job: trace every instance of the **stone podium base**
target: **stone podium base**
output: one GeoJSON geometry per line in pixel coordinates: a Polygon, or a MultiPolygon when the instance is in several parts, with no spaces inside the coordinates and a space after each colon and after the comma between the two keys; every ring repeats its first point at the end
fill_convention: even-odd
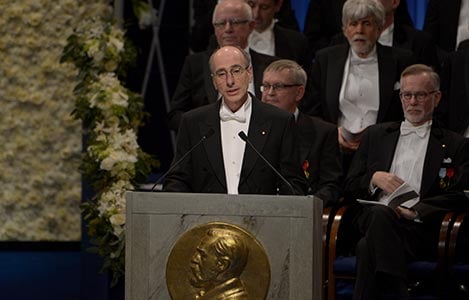
{"type": "MultiPolygon", "coordinates": [[[[239,226],[254,235],[266,251],[270,264],[270,283],[267,299],[291,300],[312,299],[321,299],[322,265],[322,219],[322,201],[311,196],[222,195],[217,194],[150,193],[139,192],[128,192],[127,197],[126,250],[126,300],[160,300],[170,299],[166,279],[166,267],[169,254],[180,236],[195,226],[211,222],[225,222],[239,226]]],[[[187,279],[181,278],[181,282],[187,279]]]]}

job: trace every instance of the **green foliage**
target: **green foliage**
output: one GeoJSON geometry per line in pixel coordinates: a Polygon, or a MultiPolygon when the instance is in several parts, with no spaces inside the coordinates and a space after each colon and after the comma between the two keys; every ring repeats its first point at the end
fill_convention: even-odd
{"type": "Polygon", "coordinates": [[[103,270],[112,272],[112,285],[124,274],[125,264],[125,192],[145,180],[152,167],[157,165],[157,161],[138,147],[137,141],[137,130],[142,124],[145,114],[143,110],[143,98],[138,94],[129,90],[121,84],[119,78],[125,76],[127,68],[135,61],[136,53],[130,42],[126,39],[123,31],[109,19],[96,19],[83,22],[68,39],[60,62],[74,64],[78,70],[78,83],[74,89],[75,107],[72,113],[73,117],[82,121],[87,145],[80,169],[85,178],[93,187],[95,196],[81,206],[92,246],[89,250],[104,258],[103,270]]]}

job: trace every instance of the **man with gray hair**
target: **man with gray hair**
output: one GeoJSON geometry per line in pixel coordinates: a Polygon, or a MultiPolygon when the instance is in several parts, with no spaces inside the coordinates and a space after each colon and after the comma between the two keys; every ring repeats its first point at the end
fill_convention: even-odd
{"type": "Polygon", "coordinates": [[[441,98],[439,76],[429,66],[418,64],[406,68],[401,75],[400,86],[400,98],[405,117],[404,121],[379,124],[370,126],[363,135],[362,141],[354,158],[345,183],[345,194],[355,199],[365,199],[386,205],[372,205],[360,207],[357,215],[353,218],[355,227],[361,236],[356,248],[357,262],[357,273],[354,299],[408,299],[406,281],[407,265],[409,261],[431,257],[436,254],[435,243],[438,239],[439,227],[441,216],[448,210],[468,209],[469,202],[462,191],[469,186],[469,142],[464,137],[443,128],[431,117],[441,98]]]}
{"type": "Polygon", "coordinates": [[[338,129],[338,139],[341,149],[344,172],[348,169],[349,162],[360,143],[362,131],[367,127],[376,123],[401,119],[403,115],[399,102],[399,76],[403,69],[416,60],[410,51],[381,45],[377,41],[382,31],[385,19],[385,13],[382,4],[374,0],[349,0],[344,3],[342,17],[343,31],[349,43],[325,48],[317,52],[316,59],[313,68],[312,83],[313,87],[312,96],[313,102],[303,104],[300,109],[307,113],[337,125],[338,129]]]}
{"type": "Polygon", "coordinates": [[[262,101],[273,105],[294,114],[297,126],[300,160],[304,174],[306,178],[308,188],[307,193],[312,194],[323,200],[323,207],[330,206],[337,204],[341,195],[341,190],[342,170],[339,158],[339,149],[337,137],[337,130],[334,125],[323,121],[317,118],[306,115],[298,110],[298,106],[303,97],[307,80],[307,75],[304,69],[294,61],[283,59],[272,63],[265,69],[262,84],[262,101]]]}
{"type": "MultiPolygon", "coordinates": [[[[219,47],[228,46],[237,46],[249,53],[253,72],[253,81],[249,87],[249,91],[260,98],[260,85],[262,78],[262,73],[266,66],[277,58],[259,53],[248,48],[248,38],[254,28],[255,24],[253,19],[251,7],[244,0],[224,0],[216,5],[213,15],[212,23],[214,28],[217,41],[219,47]]],[[[183,113],[206,104],[213,103],[217,101],[219,97],[218,91],[213,87],[211,74],[208,63],[210,56],[215,49],[208,49],[208,50],[187,56],[176,88],[170,103],[171,107],[168,116],[169,129],[177,130],[183,113]]]]}

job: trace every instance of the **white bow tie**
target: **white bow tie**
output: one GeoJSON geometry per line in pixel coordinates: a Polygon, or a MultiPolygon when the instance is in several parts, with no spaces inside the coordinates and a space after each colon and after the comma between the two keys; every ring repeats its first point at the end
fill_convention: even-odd
{"type": "Polygon", "coordinates": [[[401,125],[400,131],[402,136],[408,135],[412,133],[413,133],[417,134],[420,138],[424,138],[425,137],[429,127],[432,125],[428,123],[420,126],[413,126],[412,124],[405,122],[404,121],[401,125]]]}
{"type": "Polygon", "coordinates": [[[354,65],[362,65],[373,64],[377,62],[377,58],[376,56],[372,56],[365,58],[361,58],[352,56],[350,59],[351,64],[354,65]]]}
{"type": "Polygon", "coordinates": [[[227,109],[222,108],[221,110],[220,108],[220,119],[223,121],[227,121],[234,120],[239,122],[242,123],[246,122],[246,116],[245,112],[243,108],[239,109],[238,111],[234,113],[226,110],[227,109]]]}

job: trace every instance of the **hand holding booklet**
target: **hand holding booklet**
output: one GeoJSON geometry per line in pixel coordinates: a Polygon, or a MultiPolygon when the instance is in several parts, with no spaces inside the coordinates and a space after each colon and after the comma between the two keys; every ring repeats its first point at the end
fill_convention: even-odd
{"type": "Polygon", "coordinates": [[[419,194],[408,184],[405,182],[400,186],[392,193],[383,197],[378,201],[372,201],[357,199],[358,202],[364,204],[379,205],[383,205],[388,206],[392,208],[396,208],[400,206],[407,208],[413,207],[419,200],[419,194]]]}

